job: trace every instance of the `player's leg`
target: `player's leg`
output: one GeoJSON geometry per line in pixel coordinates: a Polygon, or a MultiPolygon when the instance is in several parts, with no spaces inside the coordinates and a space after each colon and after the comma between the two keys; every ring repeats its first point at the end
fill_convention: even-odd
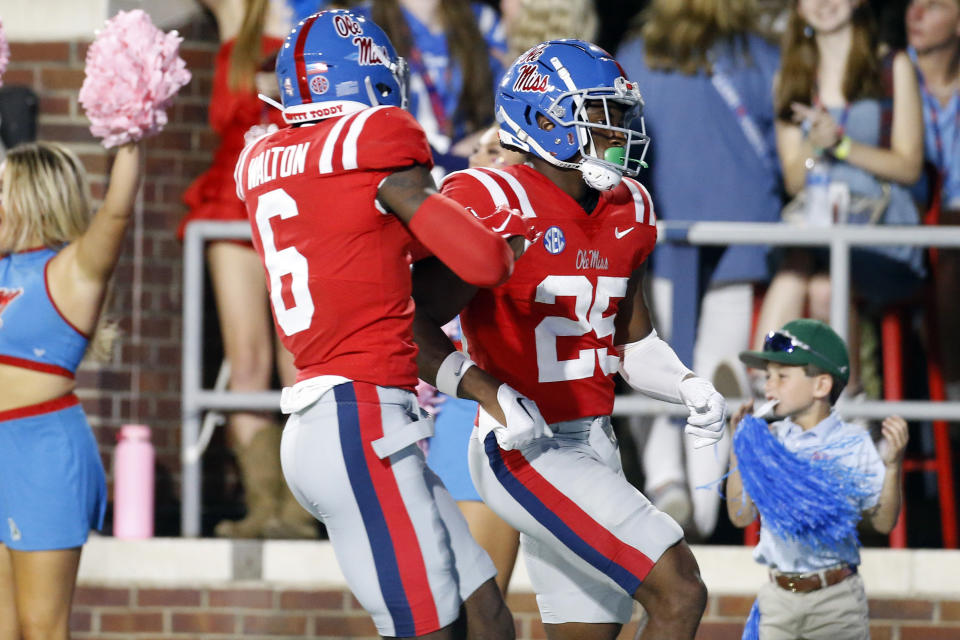
{"type": "Polygon", "coordinates": [[[589,570],[571,566],[569,555],[565,549],[559,549],[547,542],[522,534],[522,547],[527,569],[535,588],[546,635],[549,640],[614,640],[622,628],[622,622],[614,619],[620,616],[628,620],[634,606],[629,596],[615,584],[591,575],[589,570]],[[564,615],[562,609],[575,606],[579,611],[573,616],[564,615]],[[598,612],[596,603],[601,603],[609,611],[598,612]],[[542,585],[550,585],[550,593],[544,592],[542,585]],[[571,618],[587,620],[583,622],[567,620],[571,618]]]}
{"type": "MultiPolygon", "coordinates": [[[[433,475],[427,470],[422,452],[415,444],[425,423],[417,422],[416,398],[412,393],[360,383],[344,383],[325,392],[317,401],[290,417],[284,432],[281,452],[285,477],[297,499],[326,525],[338,563],[354,595],[371,616],[381,636],[451,638],[462,602],[448,529],[433,497],[433,475]]],[[[492,562],[484,579],[493,578],[492,562]]]]}
{"type": "Polygon", "coordinates": [[[707,599],[707,590],[700,577],[698,565],[688,545],[682,539],[664,552],[633,596],[644,608],[648,615],[647,624],[639,637],[643,640],[656,640],[693,639],[695,635],[705,608],[707,599]]]}
{"type": "Polygon", "coordinates": [[[578,623],[586,623],[600,637],[615,631],[631,617],[634,593],[663,553],[683,537],[681,528],[670,518],[658,510],[624,478],[619,462],[619,453],[608,418],[554,424],[554,438],[538,440],[516,451],[502,451],[491,436],[483,444],[472,440],[470,451],[471,473],[483,499],[509,523],[522,532],[522,548],[544,625],[550,625],[550,638],[573,638],[582,633],[578,623]]]}
{"type": "Polygon", "coordinates": [[[0,543],[0,640],[19,640],[21,636],[16,608],[12,563],[9,550],[4,543],[0,543]]]}
{"type": "Polygon", "coordinates": [[[80,557],[80,548],[45,551],[24,551],[10,550],[11,567],[15,585],[15,599],[18,619],[23,637],[32,640],[66,640],[69,636],[69,625],[70,611],[80,557]]]}
{"type": "MultiPolygon", "coordinates": [[[[264,528],[264,535],[268,538],[285,539],[294,538],[301,539],[318,538],[318,533],[315,518],[297,502],[286,483],[284,481],[279,491],[279,505],[276,519],[270,521],[264,528]]],[[[274,349],[277,369],[281,385],[286,388],[295,385],[297,372],[292,355],[281,342],[279,335],[274,332],[274,349]]]]}
{"type": "MultiPolygon", "coordinates": [[[[446,530],[453,555],[460,596],[463,601],[463,629],[470,640],[511,640],[515,633],[513,619],[495,578],[496,570],[489,554],[471,534],[471,530],[460,508],[463,504],[480,505],[480,502],[456,502],[439,478],[431,469],[426,469],[426,477],[437,508],[446,530]]],[[[508,534],[518,535],[516,531],[508,527],[508,534]]]]}
{"type": "Polygon", "coordinates": [[[496,583],[505,594],[513,570],[519,546],[519,533],[507,524],[483,503],[472,482],[468,465],[469,444],[477,412],[477,405],[474,401],[444,396],[435,419],[435,433],[429,442],[427,460],[429,466],[442,482],[444,488],[456,502],[468,525],[470,534],[492,559],[497,571],[496,583]]]}
{"type": "MultiPolygon", "coordinates": [[[[255,251],[250,247],[230,242],[215,242],[208,247],[207,256],[220,324],[225,356],[230,362],[230,378],[228,388],[232,391],[262,391],[269,388],[273,365],[273,334],[265,291],[263,268],[255,251]]],[[[283,483],[279,460],[279,428],[269,415],[250,412],[235,412],[230,414],[228,429],[229,440],[236,456],[246,499],[247,513],[243,520],[220,522],[215,529],[218,536],[246,538],[263,536],[263,527],[276,516],[283,483]]]]}

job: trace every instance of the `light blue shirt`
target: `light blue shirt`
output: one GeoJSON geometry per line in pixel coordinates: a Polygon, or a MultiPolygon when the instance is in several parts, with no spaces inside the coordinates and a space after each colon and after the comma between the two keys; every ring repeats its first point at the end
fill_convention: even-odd
{"type": "MultiPolygon", "coordinates": [[[[657,218],[674,221],[779,222],[782,205],[779,164],[776,154],[772,81],[780,63],[778,47],[753,34],[734,47],[718,45],[711,51],[745,113],[765,140],[765,153],[762,158],[747,139],[738,118],[716,88],[709,74],[702,71],[692,74],[650,68],[643,38],[627,40],[616,54],[631,81],[637,82],[644,99],[644,120],[651,142],[647,159],[651,167],[640,175],[653,196],[657,218]]],[[[767,248],[759,245],[735,245],[726,247],[708,283],[751,282],[768,280],[767,248]]],[[[669,243],[658,246],[652,257],[654,272],[662,278],[684,278],[691,266],[673,257],[678,248],[669,243]]]]}
{"type": "Polygon", "coordinates": [[[925,96],[924,103],[925,147],[925,156],[928,161],[936,165],[942,163],[937,167],[945,172],[941,195],[942,208],[947,209],[960,209],[960,131],[957,126],[960,118],[960,92],[956,92],[945,107],[936,100],[925,96]],[[932,125],[931,106],[936,114],[942,148],[943,158],[939,155],[936,140],[936,130],[932,125]]]}
{"type": "MultiPolygon", "coordinates": [[[[942,209],[960,209],[960,125],[960,91],[954,93],[946,105],[943,105],[926,91],[922,91],[925,147],[925,159],[944,173],[941,195],[942,209]],[[937,141],[939,133],[939,146],[937,141]]],[[[924,201],[931,187],[922,179],[913,193],[924,201]]],[[[910,47],[908,53],[916,66],[916,52],[910,47]]],[[[924,80],[918,67],[916,71],[922,87],[924,80]]]]}
{"type": "MultiPolygon", "coordinates": [[[[882,489],[885,467],[867,431],[857,425],[843,422],[835,411],[812,429],[806,431],[788,418],[771,425],[774,436],[791,452],[801,454],[837,457],[840,462],[854,471],[865,476],[870,491],[868,496],[859,500],[858,508],[861,512],[877,504],[882,489]]],[[[760,540],[753,554],[757,562],[787,573],[803,573],[814,572],[841,563],[860,564],[859,547],[856,539],[853,535],[838,549],[816,553],[796,542],[779,537],[762,524],[761,520],[760,540]]]]}

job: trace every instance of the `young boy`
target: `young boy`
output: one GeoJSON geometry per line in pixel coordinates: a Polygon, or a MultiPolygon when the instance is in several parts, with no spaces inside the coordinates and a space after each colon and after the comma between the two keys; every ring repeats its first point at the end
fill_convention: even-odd
{"type": "MultiPolygon", "coordinates": [[[[849,378],[849,357],[842,339],[827,325],[816,320],[798,319],[767,335],[762,351],[745,351],[738,356],[746,365],[766,370],[765,396],[769,400],[777,400],[771,432],[787,450],[799,456],[832,457],[866,479],[870,494],[857,500],[862,519],[876,531],[886,534],[893,528],[899,514],[902,459],[907,440],[907,424],[902,418],[894,416],[883,420],[882,431],[885,441],[879,453],[864,428],[843,421],[832,408],[849,378]]],[[[753,554],[756,561],[770,568],[770,582],[761,587],[757,601],[760,615],[759,634],[763,640],[869,638],[868,609],[862,580],[857,572],[859,557],[857,539],[852,535],[838,548],[815,550],[775,534],[765,519],[770,515],[761,513],[761,539],[753,554]]],[[[726,494],[729,517],[737,527],[746,527],[757,517],[757,508],[743,487],[736,455],[732,449],[726,494]]],[[[748,402],[731,418],[734,429],[753,404],[748,402]]]]}

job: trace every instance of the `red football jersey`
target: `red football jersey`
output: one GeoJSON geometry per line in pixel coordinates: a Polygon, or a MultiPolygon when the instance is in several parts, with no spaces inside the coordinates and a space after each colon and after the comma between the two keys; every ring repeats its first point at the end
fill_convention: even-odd
{"type": "Polygon", "coordinates": [[[238,196],[245,202],[253,233],[253,244],[264,263],[274,320],[281,339],[294,356],[300,380],[322,375],[336,375],[380,385],[413,389],[417,383],[416,350],[412,334],[411,253],[418,245],[399,218],[384,211],[376,200],[379,183],[392,172],[416,164],[432,166],[432,157],[424,132],[408,112],[395,107],[383,106],[322,120],[313,125],[283,129],[253,142],[241,153],[235,174],[238,196]]]}
{"type": "Polygon", "coordinates": [[[498,288],[481,290],[460,315],[469,356],[483,368],[535,401],[548,423],[611,413],[614,401],[614,375],[620,361],[613,344],[615,314],[625,294],[629,277],[649,255],[656,241],[655,219],[649,194],[639,182],[625,177],[617,188],[603,193],[591,215],[547,178],[529,166],[517,165],[501,169],[470,169],[448,176],[441,191],[484,217],[504,203],[520,211],[542,235],[517,262],[512,277],[498,288]]]}

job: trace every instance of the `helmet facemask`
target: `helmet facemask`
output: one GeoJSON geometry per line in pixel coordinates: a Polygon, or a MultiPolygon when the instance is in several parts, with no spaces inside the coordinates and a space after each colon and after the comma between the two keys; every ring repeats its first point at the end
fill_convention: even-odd
{"type": "MultiPolygon", "coordinates": [[[[644,103],[636,83],[629,82],[621,76],[616,78],[613,87],[595,87],[587,89],[572,89],[559,95],[547,110],[549,115],[560,127],[571,128],[576,132],[580,158],[579,162],[565,162],[569,167],[579,169],[588,185],[599,190],[608,190],[618,185],[622,176],[635,177],[645,165],[644,160],[649,142],[642,113],[644,103]],[[609,137],[617,133],[623,141],[622,146],[609,146],[601,156],[595,136],[609,137]],[[617,105],[623,112],[621,126],[612,125],[611,105],[617,105]],[[602,122],[591,121],[589,109],[598,106],[603,110],[602,122]],[[564,102],[573,106],[573,112],[568,119],[564,102]]],[[[561,67],[559,76],[566,81],[570,78],[561,67]]]]}

